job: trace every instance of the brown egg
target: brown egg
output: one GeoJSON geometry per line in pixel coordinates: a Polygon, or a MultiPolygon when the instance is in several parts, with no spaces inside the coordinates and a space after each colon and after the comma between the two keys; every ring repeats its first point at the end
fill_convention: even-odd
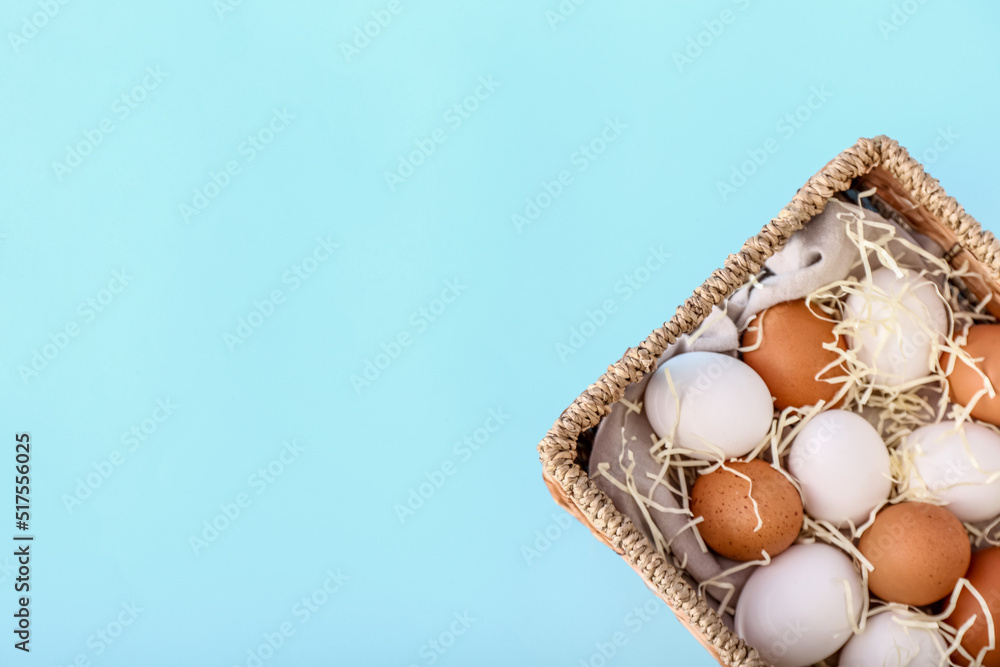
{"type": "MultiPolygon", "coordinates": [[[[989,379],[997,393],[994,399],[985,394],[977,400],[971,412],[971,417],[1000,426],[1000,324],[980,324],[971,326],[968,331],[968,340],[963,349],[974,359],[982,359],[975,364],[989,379]]],[[[948,376],[952,401],[966,406],[971,402],[976,393],[986,388],[983,379],[968,363],[957,359],[953,372],[948,376]]],[[[947,364],[950,357],[947,353],[943,355],[942,364],[947,364]]]]}
{"type": "MultiPolygon", "coordinates": [[[[741,340],[742,348],[756,345],[760,332],[764,335],[758,348],[743,353],[743,360],[760,375],[775,398],[775,406],[780,410],[790,406],[803,407],[816,404],[820,400],[831,401],[841,385],[815,379],[817,375],[829,364],[838,360],[838,353],[822,348],[823,343],[836,343],[842,350],[847,348],[846,340],[833,334],[834,323],[818,318],[802,299],[776,304],[759,314],[751,320],[741,340]]],[[[835,366],[821,377],[831,379],[844,373],[835,366]]]]}
{"type": "Polygon", "coordinates": [[[698,478],[691,491],[691,509],[695,517],[705,517],[697,527],[705,542],[716,552],[731,559],[743,561],[760,559],[762,549],[773,557],[791,546],[801,530],[803,519],[803,508],[798,491],[785,476],[765,461],[755,459],[747,462],[731,461],[725,465],[752,480],[752,499],[756,501],[762,526],[755,532],[758,520],[751,498],[751,485],[747,480],[725,469],[721,468],[698,478]]]}
{"type": "MultiPolygon", "coordinates": [[[[972,555],[971,564],[965,576],[976,590],[984,597],[996,631],[1000,636],[1000,547],[990,547],[972,555]]],[[[966,588],[959,595],[955,609],[946,622],[956,629],[966,622],[974,613],[978,618],[963,636],[962,645],[974,658],[978,655],[979,650],[988,645],[988,627],[982,606],[966,588]]],[[[982,663],[983,667],[1000,667],[1000,649],[994,648],[988,652],[982,663]]],[[[956,651],[951,659],[958,661],[960,656],[956,651]]],[[[965,660],[960,664],[968,664],[965,660]]]]}
{"type": "Polygon", "coordinates": [[[928,503],[907,502],[887,507],[879,512],[871,526],[862,534],[858,546],[861,552],[875,568],[869,575],[870,592],[886,601],[919,606],[930,604],[948,595],[965,572],[970,561],[971,549],[968,536],[962,523],[948,510],[928,503]]]}

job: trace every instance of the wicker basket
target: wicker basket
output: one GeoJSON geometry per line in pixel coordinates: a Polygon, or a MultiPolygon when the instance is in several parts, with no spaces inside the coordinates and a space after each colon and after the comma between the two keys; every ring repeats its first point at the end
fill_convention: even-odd
{"type": "MultiPolygon", "coordinates": [[[[705,319],[714,305],[721,303],[760,270],[767,259],[783,246],[790,235],[823,210],[829,198],[848,189],[866,190],[875,187],[879,196],[900,215],[903,221],[948,249],[946,256],[955,266],[966,262],[985,279],[965,285],[976,300],[984,298],[988,289],[1000,297],[1000,243],[943,190],[897,142],[883,135],[870,139],[862,139],[832,160],[803,186],[783,210],[718,269],[678,309],[670,321],[654,331],[635,348],[631,348],[565,410],[538,446],[545,482],[556,502],[588,527],[598,539],[616,551],[672,609],[682,623],[722,665],[746,667],[767,665],[756,651],[726,627],[719,616],[696,593],[684,575],[663,558],[637,528],[588,477],[586,469],[595,428],[628,387],[653,369],[660,354],[682,334],[693,332],[705,319]]],[[[992,315],[1000,317],[1000,298],[995,298],[986,306],[992,315]]]]}

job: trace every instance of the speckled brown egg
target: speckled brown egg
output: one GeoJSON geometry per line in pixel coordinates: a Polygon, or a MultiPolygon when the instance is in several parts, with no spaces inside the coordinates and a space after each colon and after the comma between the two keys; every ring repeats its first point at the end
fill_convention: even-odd
{"type": "MultiPolygon", "coordinates": [[[[970,566],[965,576],[976,590],[983,597],[995,628],[1000,632],[1000,547],[990,547],[977,552],[972,555],[970,566]]],[[[988,627],[981,604],[967,589],[963,589],[958,598],[955,609],[945,622],[955,628],[961,627],[973,614],[977,615],[977,619],[964,635],[961,644],[973,657],[977,656],[980,650],[988,645],[988,627]]],[[[995,648],[987,652],[982,663],[983,667],[1000,667],[1000,649],[995,648]]],[[[960,664],[969,664],[956,652],[951,658],[960,664]]]]}
{"type": "Polygon", "coordinates": [[[886,601],[918,606],[930,604],[950,594],[957,582],[966,573],[971,555],[970,540],[962,523],[947,509],[927,503],[907,502],[887,507],[879,512],[871,526],[861,535],[858,548],[875,569],[869,575],[869,587],[872,593],[886,601]]]}
{"type": "Polygon", "coordinates": [[[824,320],[813,313],[802,298],[777,304],[759,314],[750,321],[741,341],[742,347],[758,347],[743,353],[743,361],[757,372],[775,397],[775,406],[780,410],[791,406],[802,407],[816,404],[820,400],[831,401],[841,385],[823,381],[845,374],[837,365],[816,379],[826,366],[839,360],[839,356],[835,351],[824,349],[823,343],[834,343],[841,349],[847,349],[846,340],[833,332],[835,323],[824,320]]]}
{"type": "Polygon", "coordinates": [[[760,559],[762,550],[773,557],[791,546],[800,532],[803,521],[803,507],[798,491],[784,475],[765,461],[755,459],[747,462],[731,461],[725,465],[752,480],[752,501],[750,482],[729,470],[722,468],[700,476],[691,490],[691,509],[695,517],[704,517],[697,527],[707,545],[719,554],[735,560],[744,561],[760,559]],[[757,531],[758,515],[763,524],[757,531]],[[757,505],[757,513],[754,509],[753,500],[757,505]]]}
{"type": "MultiPolygon", "coordinates": [[[[995,425],[1000,425],[1000,324],[978,324],[970,327],[964,349],[975,361],[976,365],[989,379],[997,393],[992,399],[988,394],[980,397],[971,411],[971,416],[995,425]]],[[[948,376],[951,398],[955,402],[967,407],[976,394],[985,388],[985,382],[972,366],[960,359],[955,362],[954,371],[948,376]]],[[[951,355],[945,354],[942,360],[943,365],[947,364],[951,355]]]]}

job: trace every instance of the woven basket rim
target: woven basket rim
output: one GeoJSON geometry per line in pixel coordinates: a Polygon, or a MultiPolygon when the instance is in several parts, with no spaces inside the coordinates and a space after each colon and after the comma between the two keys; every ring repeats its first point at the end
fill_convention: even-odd
{"type": "Polygon", "coordinates": [[[970,253],[1000,283],[1000,242],[953,198],[894,140],[881,134],[873,138],[861,138],[812,176],[790,201],[758,234],[746,241],[739,252],[731,255],[677,310],[674,316],[616,362],[565,409],[538,446],[544,479],[555,500],[589,528],[597,538],[620,554],[721,664],[736,667],[767,667],[760,654],[727,628],[718,614],[699,596],[679,572],[591,480],[575,460],[578,435],[598,424],[622,397],[627,386],[642,379],[653,368],[659,355],[682,334],[693,332],[716,306],[738,289],[763,267],[765,261],[784,245],[790,235],[823,210],[830,197],[849,188],[853,180],[880,168],[908,195],[908,203],[923,208],[954,235],[957,244],[970,253]]]}

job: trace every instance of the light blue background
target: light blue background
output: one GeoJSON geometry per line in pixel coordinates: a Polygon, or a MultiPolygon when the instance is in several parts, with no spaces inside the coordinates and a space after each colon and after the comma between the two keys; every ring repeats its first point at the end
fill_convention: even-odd
{"type": "Polygon", "coordinates": [[[212,1],[123,4],[97,0],[10,0],[2,8],[0,56],[0,263],[3,278],[2,497],[13,535],[14,433],[32,437],[32,652],[13,650],[13,558],[0,559],[0,663],[7,665],[250,665],[264,634],[295,628],[264,665],[600,665],[598,645],[625,637],[609,664],[714,665],[665,608],[640,623],[633,611],[654,598],[627,565],[554,505],[542,483],[535,446],[562,410],[613,361],[662,323],[705,277],[783,207],[806,179],[859,137],[887,133],[912,150],[975,217],[997,230],[998,12],[991,3],[767,3],[582,3],[553,23],[560,2],[399,2],[390,22],[349,58],[342,47],[390,2],[245,2],[223,12],[212,1]],[[723,199],[716,186],[771,137],[779,147],[740,188],[723,199]],[[231,160],[240,170],[203,212],[186,222],[180,210],[231,160]],[[573,179],[533,223],[518,229],[511,219],[565,169],[573,179]],[[437,130],[444,141],[394,190],[384,174],[437,130]],[[251,503],[197,555],[189,541],[243,492],[251,503]],[[284,301],[237,346],[224,339],[275,289],[284,301]],[[114,129],[68,174],[52,166],[104,121],[114,129]],[[339,246],[296,290],[286,274],[327,237],[339,246]],[[70,512],[65,499],[117,450],[123,462],[70,512]],[[122,436],[154,415],[158,398],[178,407],[132,452],[122,436]],[[322,588],[329,571],[349,578],[303,623],[295,604],[322,588]],[[255,471],[278,456],[286,439],[305,449],[262,489],[255,471]],[[609,299],[614,309],[573,354],[559,347],[609,299]],[[275,108],[295,116],[255,155],[240,144],[269,125],[275,108]],[[481,76],[500,84],[458,125],[446,112],[476,92],[481,76]],[[600,136],[608,118],[626,126],[596,159],[580,161],[579,148],[600,136]],[[491,409],[510,415],[476,452],[456,444],[486,424],[491,409]],[[35,376],[21,371],[72,323],[80,328],[35,376]],[[143,609],[110,645],[97,638],[131,601],[143,609]],[[781,120],[808,102],[814,88],[830,95],[791,133],[781,120]],[[435,477],[441,483],[412,515],[398,516],[412,491],[435,477]],[[148,67],[161,69],[126,118],[119,98],[142,85],[148,67]],[[357,392],[351,380],[377,359],[386,368],[357,392]],[[653,247],[672,256],[648,276],[640,271],[653,247]],[[130,279],[121,293],[101,292],[122,268],[130,279]],[[401,333],[408,342],[395,359],[377,358],[401,333]],[[436,303],[449,280],[461,286],[452,304],[436,303]],[[700,35],[704,45],[687,63],[676,60],[700,35]],[[113,297],[90,321],[85,301],[113,297]],[[954,138],[940,154],[928,153],[942,132],[954,138]],[[626,275],[648,278],[638,290],[622,287],[626,275]]]}

